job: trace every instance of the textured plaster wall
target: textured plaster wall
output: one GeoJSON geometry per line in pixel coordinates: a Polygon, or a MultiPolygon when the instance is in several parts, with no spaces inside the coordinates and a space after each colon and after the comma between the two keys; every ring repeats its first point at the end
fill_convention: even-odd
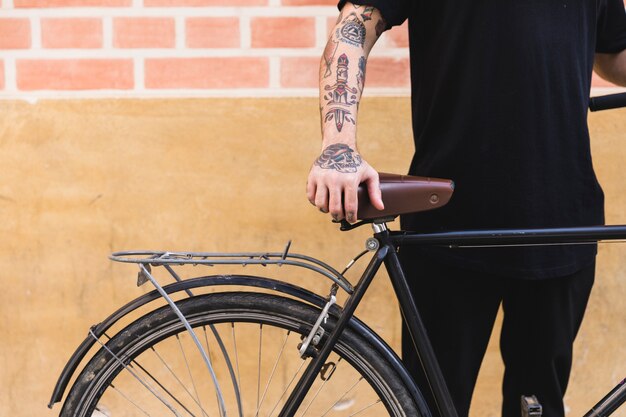
{"type": "MultiPolygon", "coordinates": [[[[69,355],[87,333],[87,328],[147,289],[134,287],[136,268],[111,263],[106,257],[111,251],[140,248],[217,251],[252,250],[280,251],[289,238],[294,240],[291,250],[318,257],[339,268],[362,249],[368,230],[343,233],[308,204],[303,191],[309,166],[319,149],[319,125],[316,99],[202,99],[194,100],[120,100],[42,101],[36,104],[6,101],[0,103],[0,248],[0,416],[42,416],[58,414],[45,408],[55,381],[69,355]]],[[[573,415],[580,415],[626,374],[626,302],[626,246],[606,245],[601,248],[597,284],[577,345],[573,376],[567,401],[573,415]]],[[[376,98],[364,100],[361,112],[360,149],[367,159],[381,171],[405,172],[411,154],[408,99],[376,98]]],[[[608,223],[626,223],[626,183],[623,172],[626,161],[626,114],[625,110],[591,116],[594,161],[606,194],[608,223]]],[[[399,318],[386,277],[377,280],[359,314],[394,346],[399,346],[399,318]]],[[[486,356],[472,415],[476,416],[498,415],[500,362],[495,337],[486,356]]],[[[280,271],[280,276],[325,293],[328,285],[314,278],[280,271]]]]}

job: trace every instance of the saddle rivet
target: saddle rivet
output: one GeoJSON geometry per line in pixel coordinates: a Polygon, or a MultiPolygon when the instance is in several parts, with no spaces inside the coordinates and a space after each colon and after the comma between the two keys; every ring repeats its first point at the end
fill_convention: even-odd
{"type": "Polygon", "coordinates": [[[432,194],[430,197],[430,202],[433,204],[435,204],[439,202],[439,196],[436,194],[432,194]]]}

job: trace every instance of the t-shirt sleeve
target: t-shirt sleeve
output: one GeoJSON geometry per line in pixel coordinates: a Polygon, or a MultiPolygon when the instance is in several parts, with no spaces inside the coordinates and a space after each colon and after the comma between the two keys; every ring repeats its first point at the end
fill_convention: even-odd
{"type": "MultiPolygon", "coordinates": [[[[350,0],[350,2],[357,5],[372,6],[378,9],[387,24],[387,29],[393,26],[401,25],[407,18],[409,13],[410,3],[411,0],[350,0]]],[[[338,7],[340,11],[348,0],[339,0],[338,7]]]]}
{"type": "Polygon", "coordinates": [[[601,4],[598,16],[597,27],[597,31],[596,52],[605,53],[616,53],[626,49],[626,15],[625,6],[622,0],[605,0],[601,4]]]}

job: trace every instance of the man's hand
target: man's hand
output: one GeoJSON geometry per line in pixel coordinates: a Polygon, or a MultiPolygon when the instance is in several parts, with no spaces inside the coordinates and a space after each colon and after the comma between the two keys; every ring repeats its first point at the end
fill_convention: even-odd
{"type": "Polygon", "coordinates": [[[356,151],[346,144],[336,143],[326,147],[314,163],[310,171],[307,184],[307,196],[310,202],[325,213],[329,212],[335,220],[345,219],[349,222],[355,222],[358,208],[357,193],[358,186],[362,183],[366,184],[371,202],[377,209],[382,210],[384,206],[381,197],[378,174],[356,151]]]}

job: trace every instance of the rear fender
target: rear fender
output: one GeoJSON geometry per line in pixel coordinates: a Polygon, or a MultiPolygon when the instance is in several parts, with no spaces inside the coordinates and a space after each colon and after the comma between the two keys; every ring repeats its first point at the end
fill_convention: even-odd
{"type": "MultiPolygon", "coordinates": [[[[201,287],[226,286],[240,286],[266,289],[285,294],[321,308],[326,304],[327,300],[318,295],[298,286],[268,278],[254,276],[236,275],[218,275],[193,278],[171,284],[163,287],[168,294],[172,294],[201,287]]],[[[54,404],[61,401],[68,384],[79,365],[96,342],[91,333],[99,338],[118,321],[146,304],[161,298],[160,294],[155,289],[128,303],[113,313],[99,324],[92,326],[90,333],[75,351],[66,364],[54,388],[48,407],[52,408],[54,404]]],[[[375,333],[361,321],[354,316],[349,324],[353,331],[367,339],[377,350],[394,368],[410,391],[418,407],[424,417],[430,417],[430,413],[422,396],[411,377],[393,350],[375,333]]],[[[333,305],[329,312],[335,316],[340,315],[342,310],[337,305],[333,305]]]]}

